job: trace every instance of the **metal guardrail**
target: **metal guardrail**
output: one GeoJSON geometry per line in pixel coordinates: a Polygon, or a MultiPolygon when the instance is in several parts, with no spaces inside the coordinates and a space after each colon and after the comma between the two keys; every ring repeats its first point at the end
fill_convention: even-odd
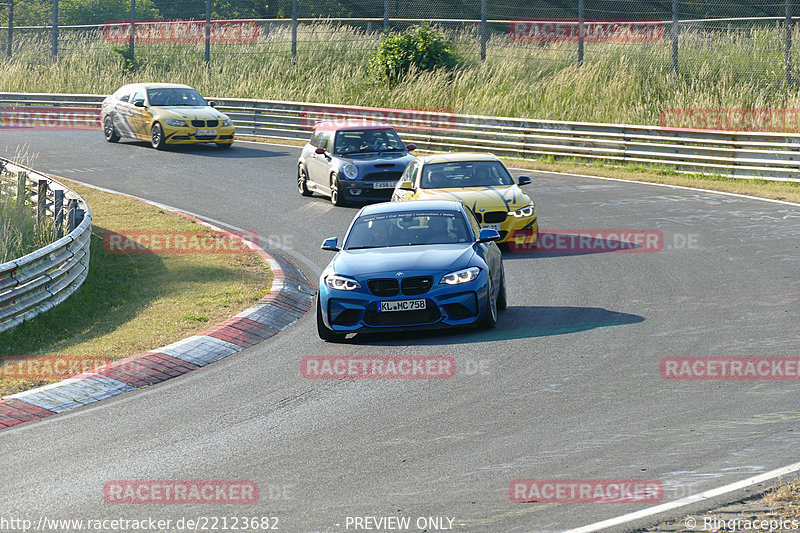
{"type": "MultiPolygon", "coordinates": [[[[325,119],[347,119],[391,123],[406,141],[415,143],[419,148],[434,151],[489,151],[502,156],[525,158],[556,157],[668,166],[683,173],[701,173],[740,178],[782,181],[800,181],[800,134],[789,133],[694,130],[643,126],[555,121],[469,115],[423,110],[392,110],[353,106],[243,99],[222,99],[219,108],[233,119],[238,134],[289,139],[307,139],[314,122],[325,119]]],[[[0,93],[0,128],[2,128],[2,106],[28,106],[40,110],[42,106],[71,107],[98,107],[104,96],[93,95],[0,93]]]]}
{"type": "Polygon", "coordinates": [[[17,200],[24,198],[24,208],[35,209],[39,222],[45,217],[53,217],[58,240],[18,259],[0,264],[0,331],[4,331],[53,308],[62,302],[80,287],[88,275],[89,266],[91,229],[91,212],[88,205],[78,194],[61,184],[31,169],[17,165],[0,157],[0,194],[13,194],[17,200]]]}

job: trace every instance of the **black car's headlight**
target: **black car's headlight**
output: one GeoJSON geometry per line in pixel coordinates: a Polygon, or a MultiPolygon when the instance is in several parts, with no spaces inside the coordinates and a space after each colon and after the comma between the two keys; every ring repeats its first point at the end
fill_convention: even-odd
{"type": "Polygon", "coordinates": [[[480,268],[476,267],[471,267],[469,268],[451,272],[442,277],[440,283],[451,285],[454,285],[469,282],[475,280],[479,276],[480,268]]]}
{"type": "Polygon", "coordinates": [[[221,123],[222,126],[224,127],[231,126],[232,124],[232,120],[229,118],[225,118],[221,123]]]}
{"type": "Polygon", "coordinates": [[[535,213],[535,206],[536,205],[532,204],[525,207],[518,209],[514,211],[509,211],[507,216],[513,216],[518,218],[527,217],[532,217],[535,213]]]}
{"type": "Polygon", "coordinates": [[[354,179],[357,177],[358,173],[356,166],[351,163],[345,163],[341,168],[343,173],[347,179],[354,179]]]}
{"type": "Polygon", "coordinates": [[[354,279],[333,274],[325,277],[325,283],[329,288],[337,290],[344,290],[348,291],[357,289],[361,287],[360,283],[354,279]]]}
{"type": "Polygon", "coordinates": [[[167,119],[164,121],[167,125],[175,127],[186,127],[188,126],[186,122],[182,120],[172,119],[167,119]]]}

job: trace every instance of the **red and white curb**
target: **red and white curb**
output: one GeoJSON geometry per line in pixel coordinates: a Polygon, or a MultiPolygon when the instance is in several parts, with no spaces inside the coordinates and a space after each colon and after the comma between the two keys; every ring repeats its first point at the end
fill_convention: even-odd
{"type": "MultiPolygon", "coordinates": [[[[288,327],[312,308],[314,288],[293,263],[282,257],[269,254],[253,243],[247,243],[269,266],[274,276],[270,292],[254,305],[231,318],[198,334],[157,349],[123,359],[56,383],[10,395],[0,399],[0,428],[8,427],[72,409],[139,388],[149,386],[192,371],[259,343],[288,327]]],[[[223,233],[236,237],[230,233],[189,215],[182,214],[223,233]]]]}

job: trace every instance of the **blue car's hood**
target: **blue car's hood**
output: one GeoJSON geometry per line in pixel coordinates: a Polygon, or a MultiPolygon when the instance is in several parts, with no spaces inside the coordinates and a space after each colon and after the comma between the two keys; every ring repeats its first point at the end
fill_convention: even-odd
{"type": "Polygon", "coordinates": [[[388,271],[392,276],[397,272],[403,272],[407,274],[414,272],[424,272],[429,273],[454,270],[468,267],[475,252],[471,244],[448,244],[403,246],[356,250],[349,251],[345,250],[339,252],[332,262],[333,269],[339,274],[352,277],[358,277],[368,274],[379,274],[388,271]]]}

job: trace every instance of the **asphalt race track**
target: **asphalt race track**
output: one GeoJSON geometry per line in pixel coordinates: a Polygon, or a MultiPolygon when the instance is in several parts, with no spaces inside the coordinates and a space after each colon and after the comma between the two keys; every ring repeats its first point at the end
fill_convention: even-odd
{"type": "MultiPolygon", "coordinates": [[[[504,254],[510,305],[495,330],[356,337],[345,344],[325,344],[316,335],[313,312],[274,338],[196,372],[88,407],[0,432],[0,516],[30,519],[172,519],[206,517],[278,517],[277,530],[291,532],[356,531],[354,517],[427,517],[450,517],[453,531],[486,532],[560,531],[647,507],[641,503],[512,503],[508,484],[515,479],[633,479],[662,481],[665,502],[797,462],[800,439],[797,381],[679,381],[662,379],[658,363],[666,356],[798,356],[800,296],[800,211],[794,206],[697,191],[531,172],[541,231],[586,228],[660,230],[664,248],[656,253],[504,254]],[[259,502],[251,505],[119,505],[104,503],[103,486],[111,480],[253,480],[260,486],[259,502]],[[301,377],[299,360],[306,355],[452,355],[458,368],[454,378],[433,380],[312,380],[301,377]]],[[[37,155],[35,169],[153,200],[257,233],[295,251],[289,255],[314,283],[332,255],[318,248],[324,237],[342,235],[357,209],[335,208],[323,197],[302,198],[295,189],[297,147],[236,143],[229,152],[205,145],[159,152],[140,142],[105,143],[101,132],[5,131],[0,134],[7,155],[24,143],[37,155]]]]}

